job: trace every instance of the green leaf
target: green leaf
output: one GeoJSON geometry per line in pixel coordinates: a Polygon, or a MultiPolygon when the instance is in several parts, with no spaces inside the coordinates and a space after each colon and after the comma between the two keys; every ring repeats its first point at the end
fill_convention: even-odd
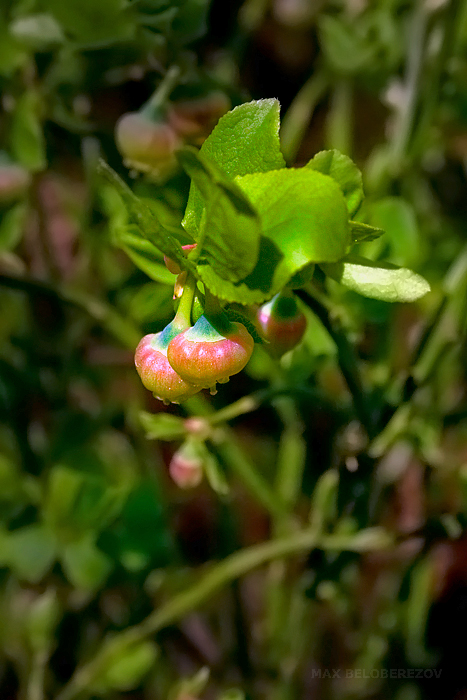
{"type": "MultiPolygon", "coordinates": [[[[349,241],[349,231],[347,211],[342,191],[332,178],[308,168],[275,170],[265,173],[258,173],[235,178],[259,213],[264,237],[274,244],[281,257],[273,274],[272,290],[276,291],[286,283],[294,273],[313,262],[332,261],[338,260],[345,254],[349,241]]],[[[264,260],[270,271],[271,260],[264,260]]],[[[251,276],[257,275],[261,272],[255,269],[251,276]]]]}
{"type": "Polygon", "coordinates": [[[24,46],[15,38],[9,32],[9,28],[0,11],[0,75],[8,77],[23,65],[27,63],[29,59],[28,53],[24,46]]]}
{"type": "MultiPolygon", "coordinates": [[[[247,284],[244,281],[236,283],[225,280],[216,273],[209,265],[205,264],[201,261],[197,268],[198,275],[207,288],[218,298],[228,302],[233,302],[245,305],[249,305],[261,303],[272,296],[271,287],[270,283],[271,279],[267,277],[266,272],[258,282],[253,281],[253,272],[247,284]],[[262,284],[261,289],[257,284],[262,284]]],[[[267,258],[262,255],[260,246],[260,257],[257,265],[258,269],[262,269],[267,270],[267,258]]],[[[276,258],[280,258],[280,254],[278,251],[272,254],[271,260],[272,270],[276,264],[276,258]]],[[[265,240],[267,245],[276,248],[262,236],[261,245],[265,240]]]]}
{"type": "MultiPolygon", "coordinates": [[[[126,184],[110,166],[101,159],[98,164],[98,171],[113,187],[117,191],[126,207],[131,223],[135,224],[143,237],[149,241],[164,254],[182,263],[185,268],[194,271],[194,266],[190,266],[183,252],[180,242],[159,220],[155,212],[146,201],[136,196],[126,184]]],[[[110,198],[104,193],[104,203],[106,207],[111,206],[110,198]]],[[[118,211],[116,218],[120,219],[118,211]]]]}
{"type": "Polygon", "coordinates": [[[375,240],[385,233],[384,229],[379,228],[366,224],[356,221],[350,221],[351,238],[354,243],[369,242],[375,240]]]}
{"type": "Polygon", "coordinates": [[[356,212],[359,208],[364,198],[362,175],[360,171],[352,160],[347,156],[334,149],[319,152],[309,161],[305,167],[314,169],[333,178],[338,183],[341,188],[345,198],[350,217],[354,216],[356,212]]]}
{"type": "Polygon", "coordinates": [[[320,42],[323,52],[332,67],[340,73],[346,75],[358,72],[368,67],[373,57],[374,48],[358,35],[355,29],[347,24],[338,17],[322,14],[318,23],[320,42]]]}
{"type": "Polygon", "coordinates": [[[51,14],[43,13],[39,13],[20,17],[13,21],[10,25],[10,33],[20,41],[33,49],[40,50],[44,50],[55,44],[61,44],[66,40],[61,26],[51,14]]]}
{"type": "Polygon", "coordinates": [[[222,694],[219,698],[219,700],[245,700],[245,696],[244,692],[239,689],[235,689],[233,688],[225,691],[222,694]]]}
{"type": "MultiPolygon", "coordinates": [[[[43,512],[45,521],[60,541],[64,542],[78,540],[88,531],[102,528],[119,513],[127,496],[128,485],[117,481],[122,475],[118,473],[122,467],[118,455],[112,455],[111,466],[116,477],[116,483],[112,483],[104,474],[83,471],[63,465],[56,465],[50,470],[44,499],[43,512]]],[[[89,461],[97,459],[91,450],[83,451],[78,457],[89,461]]],[[[95,464],[99,467],[100,463],[98,457],[95,464]]],[[[72,453],[77,457],[77,450],[72,453]]]]}
{"type": "Polygon", "coordinates": [[[161,321],[167,317],[167,311],[173,307],[173,288],[168,286],[161,287],[161,283],[149,282],[141,287],[134,293],[131,291],[128,298],[125,294],[125,307],[128,308],[130,315],[138,324],[145,324],[149,322],[161,321]]]}
{"type": "Polygon", "coordinates": [[[183,678],[175,682],[171,687],[167,700],[194,700],[203,694],[208,683],[210,674],[209,668],[205,666],[200,668],[193,676],[187,678],[183,678]]]}
{"type": "Polygon", "coordinates": [[[144,430],[145,430],[147,439],[165,440],[170,441],[176,439],[185,435],[186,431],[183,419],[173,415],[165,413],[152,414],[145,412],[140,412],[140,420],[144,430]]]}
{"type": "Polygon", "coordinates": [[[200,261],[197,268],[200,278],[213,294],[224,300],[245,305],[261,303],[276,293],[300,270],[317,261],[339,260],[345,254],[349,240],[348,215],[342,191],[332,178],[312,170],[302,168],[277,170],[238,177],[236,181],[248,196],[260,215],[263,233],[261,237],[258,260],[252,272],[239,282],[233,283],[220,277],[210,266],[200,261]]]}
{"type": "Polygon", "coordinates": [[[323,532],[335,519],[336,515],[337,494],[339,479],[339,475],[336,469],[330,469],[322,474],[319,478],[316,484],[311,498],[310,521],[311,526],[319,532],[323,532]]]}
{"type": "Polygon", "coordinates": [[[111,570],[112,566],[111,560],[100,550],[96,546],[94,542],[94,535],[91,532],[79,540],[68,544],[62,549],[61,556],[61,561],[65,574],[72,585],[78,588],[93,590],[102,585],[105,581],[111,570]]]}
{"type": "Polygon", "coordinates": [[[208,482],[212,489],[219,495],[227,495],[229,492],[229,487],[227,481],[216,457],[210,452],[206,448],[203,457],[203,469],[208,482]]]}
{"type": "Polygon", "coordinates": [[[415,211],[411,204],[406,201],[401,197],[385,197],[371,204],[365,217],[370,225],[380,227],[385,230],[386,234],[385,242],[389,244],[390,248],[391,262],[400,265],[415,265],[420,255],[420,236],[415,211]]]}
{"type": "Polygon", "coordinates": [[[180,7],[178,12],[174,19],[172,26],[173,37],[179,43],[185,44],[203,36],[207,30],[207,21],[210,4],[210,0],[185,0],[185,2],[180,2],[180,7]]]}
{"type": "Polygon", "coordinates": [[[412,302],[420,298],[430,291],[430,285],[422,276],[406,268],[399,268],[388,263],[377,263],[359,256],[348,256],[343,260],[334,264],[325,264],[321,265],[325,274],[352,290],[367,297],[389,302],[412,302]]]}
{"type": "Polygon", "coordinates": [[[102,44],[131,37],[134,32],[134,23],[130,13],[126,11],[124,0],[81,0],[46,0],[44,4],[71,38],[87,45],[102,44]]]}
{"type": "MultiPolygon", "coordinates": [[[[279,133],[279,123],[280,105],[276,99],[266,99],[239,105],[222,117],[201,148],[200,153],[214,162],[227,176],[232,178],[250,173],[263,172],[285,167],[285,162],[280,150],[279,133]]],[[[204,203],[198,187],[194,184],[191,188],[183,225],[186,230],[194,236],[200,227],[204,203]]]]}
{"type": "Polygon", "coordinates": [[[41,580],[51,567],[56,555],[55,539],[49,530],[44,525],[33,524],[7,534],[6,544],[7,548],[6,562],[18,577],[33,583],[37,583],[41,580]]]}
{"type": "Polygon", "coordinates": [[[184,149],[179,155],[180,161],[200,193],[205,207],[199,230],[191,232],[201,247],[201,254],[217,273],[225,279],[235,282],[247,276],[253,269],[258,258],[260,234],[260,221],[256,212],[237,184],[231,180],[211,161],[203,156],[194,149],[184,149]]]}
{"type": "Polygon", "coordinates": [[[116,243],[123,249],[136,266],[148,275],[152,280],[165,284],[174,286],[175,276],[170,272],[161,260],[161,254],[157,248],[149,241],[141,236],[139,230],[135,227],[133,227],[136,233],[133,233],[130,226],[123,231],[119,232],[116,243]]]}
{"type": "Polygon", "coordinates": [[[11,207],[1,216],[0,223],[0,250],[12,250],[21,240],[28,212],[28,208],[23,202],[11,207]]]}
{"type": "Polygon", "coordinates": [[[29,644],[33,651],[38,653],[46,651],[49,649],[53,641],[53,636],[54,630],[60,619],[60,604],[58,598],[57,593],[53,588],[47,589],[32,602],[26,622],[26,633],[29,644]]]}
{"type": "Polygon", "coordinates": [[[41,115],[43,107],[43,98],[35,90],[28,90],[18,100],[13,117],[10,136],[12,154],[17,161],[31,171],[41,171],[47,166],[45,140],[41,120],[41,115]]]}
{"type": "Polygon", "coordinates": [[[93,692],[104,694],[111,690],[119,690],[123,691],[130,690],[139,684],[144,676],[154,664],[158,651],[156,645],[151,641],[138,639],[130,632],[124,632],[106,640],[93,664],[94,674],[87,687],[93,692]]]}

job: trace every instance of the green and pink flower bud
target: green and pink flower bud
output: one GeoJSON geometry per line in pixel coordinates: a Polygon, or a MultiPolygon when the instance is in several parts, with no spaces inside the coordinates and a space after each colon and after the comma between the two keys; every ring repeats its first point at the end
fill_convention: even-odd
{"type": "Polygon", "coordinates": [[[257,313],[257,322],[261,333],[265,340],[269,342],[267,349],[273,356],[280,357],[286,352],[294,348],[301,341],[306,329],[306,317],[299,307],[295,298],[292,294],[279,293],[268,302],[260,307],[257,313]]]}
{"type": "Polygon", "coordinates": [[[158,334],[149,334],[143,337],[136,349],[135,356],[135,366],[144,386],[153,393],[155,397],[166,403],[179,403],[196,394],[201,388],[186,381],[175,371],[169,363],[167,356],[167,350],[169,343],[183,330],[173,322],[158,334]]]}
{"type": "Polygon", "coordinates": [[[24,195],[28,188],[31,182],[31,176],[29,172],[20,165],[13,163],[0,163],[0,204],[8,204],[24,195]]]}
{"type": "Polygon", "coordinates": [[[243,324],[230,321],[225,315],[220,314],[209,318],[205,315],[201,316],[195,324],[175,337],[169,344],[167,354],[170,365],[185,381],[201,388],[209,388],[214,389],[216,382],[223,383],[228,381],[229,377],[239,372],[244,368],[251,356],[255,342],[243,324]]]}
{"type": "MultiPolygon", "coordinates": [[[[164,262],[167,268],[172,274],[179,275],[182,271],[182,270],[178,262],[169,257],[164,254],[164,262]]],[[[185,255],[188,255],[190,251],[197,247],[195,242],[194,244],[190,244],[182,246],[182,249],[185,255]]]]}
{"type": "Polygon", "coordinates": [[[115,133],[116,145],[124,160],[125,165],[142,172],[147,172],[161,176],[169,174],[177,165],[175,154],[176,150],[181,146],[181,142],[177,134],[171,126],[162,120],[153,119],[145,112],[133,112],[122,115],[116,124],[115,133]]]}
{"type": "Polygon", "coordinates": [[[192,440],[187,440],[173,455],[169,465],[169,473],[173,481],[182,489],[189,489],[194,488],[200,484],[203,478],[203,460],[199,450],[197,448],[197,444],[192,440]]]}

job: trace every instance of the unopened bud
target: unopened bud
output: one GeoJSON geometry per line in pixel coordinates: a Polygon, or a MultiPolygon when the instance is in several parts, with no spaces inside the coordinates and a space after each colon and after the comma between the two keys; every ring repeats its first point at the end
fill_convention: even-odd
{"type": "Polygon", "coordinates": [[[187,489],[195,488],[201,483],[203,476],[203,460],[197,449],[196,445],[193,441],[187,440],[174,454],[169,465],[169,472],[172,479],[180,488],[187,489]]]}

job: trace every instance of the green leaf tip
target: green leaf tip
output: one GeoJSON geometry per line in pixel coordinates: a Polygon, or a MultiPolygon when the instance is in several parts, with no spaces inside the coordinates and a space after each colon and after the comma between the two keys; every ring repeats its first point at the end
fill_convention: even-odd
{"type": "Polygon", "coordinates": [[[350,217],[354,216],[364,199],[362,174],[353,161],[347,156],[334,149],[330,150],[320,151],[304,167],[318,171],[333,178],[340,187],[344,195],[350,217]]]}
{"type": "MultiPolygon", "coordinates": [[[[201,156],[205,156],[223,171],[226,176],[231,178],[257,172],[264,172],[285,167],[285,162],[280,149],[279,131],[280,123],[280,105],[276,99],[263,99],[239,105],[222,117],[200,149],[201,156]]],[[[193,237],[199,229],[205,204],[195,181],[191,187],[183,225],[193,237]]]]}

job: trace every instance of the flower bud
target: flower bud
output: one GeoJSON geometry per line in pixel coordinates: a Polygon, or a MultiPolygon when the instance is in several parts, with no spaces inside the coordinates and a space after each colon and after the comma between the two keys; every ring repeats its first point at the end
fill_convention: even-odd
{"type": "Polygon", "coordinates": [[[173,455],[169,465],[169,472],[172,479],[180,488],[189,489],[196,487],[201,483],[203,476],[203,460],[199,450],[197,448],[197,444],[192,440],[187,440],[173,455]]]}
{"type": "Polygon", "coordinates": [[[163,121],[157,121],[140,112],[126,113],[118,120],[115,130],[115,135],[117,147],[123,158],[126,166],[144,172],[149,172],[159,175],[165,175],[171,172],[176,166],[175,152],[180,146],[180,140],[171,126],[163,121]]]}
{"type": "Polygon", "coordinates": [[[296,346],[302,338],[306,329],[306,317],[300,309],[294,296],[290,294],[279,293],[268,302],[259,308],[257,315],[257,320],[261,334],[269,343],[267,350],[274,356],[279,357],[296,346]]]}
{"type": "Polygon", "coordinates": [[[202,388],[215,387],[216,382],[224,383],[233,375],[239,372],[244,368],[251,356],[254,345],[253,339],[243,324],[229,321],[223,314],[209,319],[206,315],[202,315],[194,325],[177,336],[168,344],[167,356],[170,364],[173,368],[185,381],[202,388]]]}
{"type": "MultiPolygon", "coordinates": [[[[182,271],[178,263],[169,257],[164,254],[164,262],[168,270],[173,274],[179,275],[182,271]]],[[[190,244],[182,246],[182,251],[183,249],[185,255],[188,255],[190,251],[197,247],[195,242],[194,244],[190,244]]]]}
{"type": "Polygon", "coordinates": [[[0,203],[9,203],[22,196],[30,185],[31,179],[30,173],[20,165],[12,163],[2,163],[0,166],[0,203]]]}
{"type": "Polygon", "coordinates": [[[170,341],[180,333],[180,329],[170,324],[158,334],[149,334],[143,337],[138,346],[135,353],[135,365],[144,386],[153,393],[155,397],[166,403],[178,403],[194,395],[200,390],[200,386],[195,386],[187,382],[174,371],[167,358],[167,348],[170,341]]]}

